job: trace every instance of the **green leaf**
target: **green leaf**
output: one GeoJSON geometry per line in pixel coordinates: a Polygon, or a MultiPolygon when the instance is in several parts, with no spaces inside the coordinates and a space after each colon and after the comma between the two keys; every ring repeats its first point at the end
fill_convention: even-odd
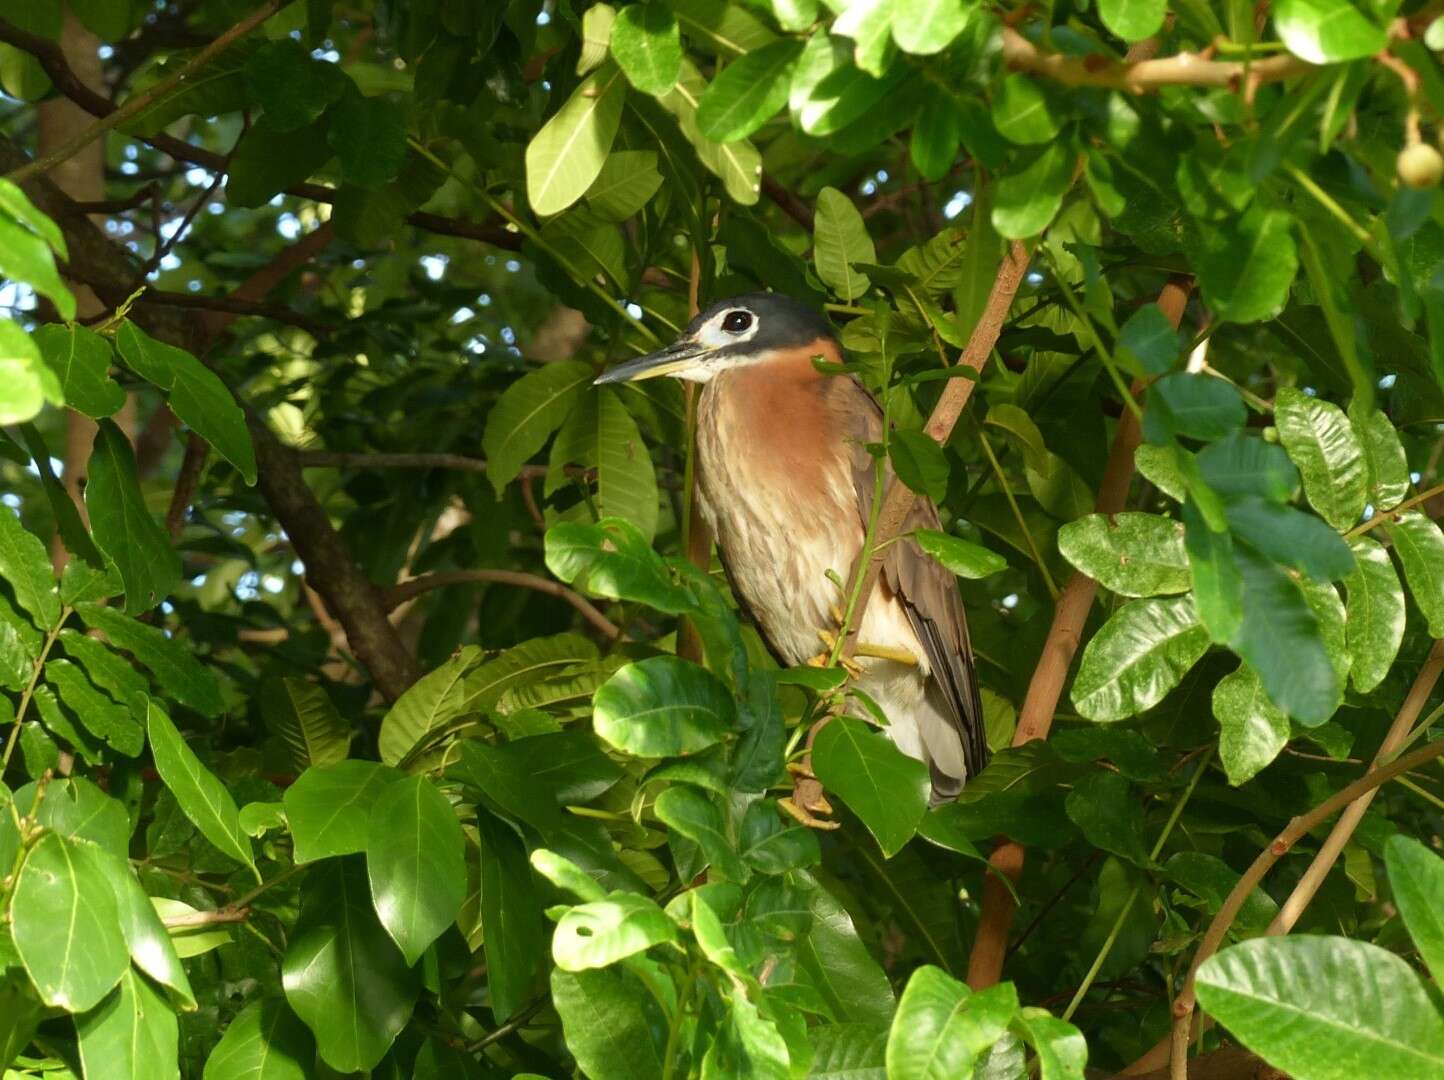
{"type": "Polygon", "coordinates": [[[545,539],[545,559],[548,569],[558,578],[589,594],[641,603],[671,615],[698,611],[698,600],[688,588],[674,582],[672,573],[644,536],[631,523],[615,519],[605,519],[597,523],[561,523],[548,530],[545,539]]]}
{"type": "Polygon", "coordinates": [[[1144,433],[1150,442],[1163,443],[1175,435],[1206,441],[1224,438],[1243,426],[1247,418],[1246,407],[1238,391],[1224,380],[1207,375],[1175,372],[1159,379],[1150,386],[1144,420],[1144,433]]]}
{"type": "Polygon", "coordinates": [[[1005,1033],[1018,1008],[1017,992],[1009,982],[997,985],[975,994],[936,966],[924,965],[913,972],[899,1001],[886,1046],[886,1065],[888,1080],[942,1080],[971,1075],[978,1059],[1005,1033]]]}
{"type": "Polygon", "coordinates": [[[1393,664],[1402,642],[1406,621],[1405,597],[1397,574],[1386,550],[1374,539],[1361,536],[1349,542],[1355,561],[1355,570],[1343,580],[1347,598],[1346,638],[1348,651],[1353,660],[1350,677],[1355,689],[1361,693],[1371,692],[1384,680],[1393,664]]]}
{"type": "Polygon", "coordinates": [[[707,796],[687,785],[673,785],[659,794],[654,805],[655,815],[674,832],[680,834],[699,846],[705,859],[722,878],[744,884],[750,875],[749,868],[736,851],[728,835],[722,812],[707,796]]]}
{"type": "Polygon", "coordinates": [[[1163,374],[1171,370],[1177,361],[1182,347],[1179,334],[1162,310],[1155,304],[1149,303],[1136,310],[1119,329],[1117,345],[1133,357],[1144,370],[1152,374],[1163,374]]]}
{"type": "Polygon", "coordinates": [[[28,228],[42,239],[58,254],[68,260],[68,251],[62,230],[51,218],[37,208],[22,188],[8,179],[0,178],[0,211],[28,228]]]}
{"type": "Polygon", "coordinates": [[[50,630],[61,621],[61,607],[51,563],[41,540],[23,527],[15,514],[7,507],[0,514],[0,575],[10,586],[16,601],[33,619],[40,628],[50,630]]]}
{"type": "Polygon", "coordinates": [[[1167,7],[1166,0],[1100,0],[1099,14],[1104,24],[1110,32],[1130,43],[1140,41],[1157,33],[1162,27],[1167,7]]]}
{"type": "Polygon", "coordinates": [[[1100,722],[1117,721],[1140,713],[1160,702],[1202,656],[1209,646],[1209,634],[1199,622],[1192,597],[1136,600],[1118,609],[1088,642],[1071,693],[1074,704],[1085,717],[1100,722]]]}
{"type": "Polygon", "coordinates": [[[132,969],[125,969],[117,986],[103,1002],[75,1019],[78,1036],[78,1050],[85,1076],[97,1080],[171,1080],[178,1077],[179,1028],[176,1016],[162,995],[142,976],[132,969]]]}
{"type": "Polygon", "coordinates": [[[148,713],[148,732],[156,769],[187,817],[209,841],[224,853],[249,867],[259,880],[250,841],[240,825],[236,804],[223,783],[202,764],[158,702],[151,698],[148,713]]]}
{"type": "Polygon", "coordinates": [[[787,103],[794,65],[802,50],[802,43],[785,38],[742,56],[721,71],[702,94],[698,104],[696,118],[699,130],[706,137],[720,143],[746,138],[763,125],[787,103]]]}
{"type": "Polygon", "coordinates": [[[658,169],[658,154],[652,150],[636,151],[625,150],[611,152],[586,194],[587,204],[594,213],[607,221],[622,222],[632,217],[651,201],[662,184],[662,177],[658,169]]]}
{"type": "Polygon", "coordinates": [[[940,503],[946,495],[950,470],[947,459],[940,444],[924,432],[911,430],[899,430],[892,433],[889,443],[889,455],[897,475],[910,489],[940,503]]]}
{"type": "Polygon", "coordinates": [[[419,989],[418,978],[377,919],[371,904],[365,871],[358,859],[326,862],[310,870],[303,881],[301,918],[292,936],[281,969],[286,1000],[315,1036],[320,1058],[337,1071],[350,1072],[374,1068],[409,1021],[419,989]]]}
{"type": "MultiPolygon", "coordinates": [[[[88,840],[107,854],[123,858],[127,853],[131,828],[126,808],[117,800],[107,795],[92,782],[80,777],[55,779],[50,782],[44,798],[37,803],[36,798],[40,785],[35,781],[14,792],[14,806],[21,815],[34,815],[39,825],[68,838],[88,840]]],[[[8,820],[0,828],[1,837],[10,824],[8,820]]]]}
{"type": "Polygon", "coordinates": [[[369,97],[354,91],[344,94],[329,112],[331,122],[326,139],[339,157],[343,181],[368,190],[379,189],[397,177],[407,157],[407,127],[406,116],[400,105],[384,97],[369,97]]]}
{"type": "Polygon", "coordinates": [[[619,518],[631,522],[649,542],[656,529],[659,511],[659,500],[654,465],[638,426],[623,404],[619,392],[603,387],[599,401],[597,454],[598,466],[598,509],[601,516],[619,518]]]}
{"type": "Polygon", "coordinates": [[[483,812],[477,813],[477,826],[481,840],[480,861],[481,919],[488,973],[488,986],[494,1018],[499,1024],[510,1018],[531,997],[539,957],[544,955],[546,929],[527,857],[526,847],[514,829],[483,812]]]}
{"type": "MultiPolygon", "coordinates": [[[[233,937],[224,926],[214,927],[197,926],[193,927],[173,929],[169,933],[172,945],[180,959],[187,959],[204,954],[230,942],[233,937]]],[[[150,901],[158,916],[164,919],[184,917],[192,919],[200,910],[182,902],[162,897],[151,897],[150,901]]]]}
{"type": "MultiPolygon", "coordinates": [[[[1164,872],[1176,883],[1204,901],[1204,912],[1216,915],[1242,876],[1221,859],[1199,851],[1180,851],[1171,856],[1164,865],[1164,872]]],[[[1255,886],[1244,901],[1237,916],[1239,928],[1248,931],[1263,931],[1278,913],[1278,904],[1262,888],[1255,886]]]]}
{"type": "MultiPolygon", "coordinates": [[[[1257,496],[1281,503],[1290,501],[1299,486],[1299,473],[1284,448],[1240,431],[1207,445],[1198,452],[1196,458],[1200,476],[1212,490],[1225,498],[1248,496],[1257,496]]],[[[1139,456],[1147,449],[1151,452],[1164,452],[1156,448],[1140,447],[1139,456]]]]}
{"type": "Polygon", "coordinates": [[[1396,955],[1366,942],[1313,934],[1255,939],[1224,949],[1200,966],[1197,978],[1198,1003],[1266,1061],[1300,1080],[1350,1080],[1362,1076],[1429,1076],[1444,1072],[1444,1020],[1416,974],[1396,955]]]}
{"type": "Polygon", "coordinates": [[[552,948],[553,957],[559,969],[571,972],[607,967],[617,961],[644,951],[654,945],[675,940],[678,929],[664,911],[649,899],[638,894],[617,891],[602,900],[571,907],[562,917],[555,929],[552,948]]]}
{"type": "Polygon", "coordinates": [[[608,64],[585,78],[554,116],[549,119],[528,144],[525,156],[528,198],[533,209],[538,215],[550,215],[564,210],[582,196],[596,178],[610,150],[619,125],[626,92],[626,83],[619,68],[608,64]]]}
{"type": "Polygon", "coordinates": [[[953,574],[971,580],[979,580],[993,575],[1007,568],[1007,559],[982,546],[936,530],[918,528],[911,533],[921,549],[940,563],[953,574]]]}
{"type": "Polygon", "coordinates": [[[662,1007],[641,979],[623,966],[569,973],[559,967],[550,974],[552,1001],[560,1017],[566,1044],[582,1073],[593,1080],[634,1080],[641,1077],[658,1077],[664,1074],[668,1023],[662,1007]]]}
{"type": "Polygon", "coordinates": [[[1087,1044],[1081,1032],[1068,1022],[1048,1015],[1045,1010],[1037,1008],[1023,1008],[1016,1022],[1018,1032],[1037,1054],[1040,1067],[1042,1080],[1084,1080],[1088,1051],[1087,1044]]]}
{"type": "Polygon", "coordinates": [[[601,65],[608,57],[610,40],[616,17],[616,11],[610,4],[598,3],[588,8],[582,15],[581,26],[581,49],[575,71],[578,76],[584,75],[601,65]]]}
{"type": "Polygon", "coordinates": [[[10,931],[17,951],[39,995],[46,1004],[75,1014],[93,1008],[109,993],[129,967],[129,955],[119,920],[114,895],[101,864],[91,857],[85,841],[68,839],[56,832],[46,832],[30,847],[18,872],[10,902],[10,931]]]}
{"type": "Polygon", "coordinates": [[[1385,48],[1388,42],[1388,34],[1350,0],[1278,0],[1272,11],[1274,28],[1285,46],[1299,58],[1315,64],[1327,64],[1369,57],[1385,48]]]}
{"type": "Polygon", "coordinates": [[[610,53],[633,86],[644,93],[662,95],[671,89],[680,75],[683,51],[676,17],[670,9],[655,0],[627,5],[617,15],[610,34],[610,53]]]}
{"type": "Polygon", "coordinates": [[[256,480],[255,455],[244,414],[229,390],[217,376],[189,353],[151,338],[127,319],[116,333],[116,343],[121,357],[135,372],[167,393],[167,399],[176,416],[203,438],[223,457],[238,469],[247,484],[253,485],[256,480]]]}
{"type": "Polygon", "coordinates": [[[1343,411],[1333,404],[1311,397],[1292,387],[1282,387],[1276,395],[1274,420],[1281,440],[1290,457],[1299,468],[1306,496],[1321,517],[1337,530],[1345,530],[1358,523],[1368,496],[1368,469],[1362,443],[1343,411]]]}
{"type": "Polygon", "coordinates": [[[1151,514],[1124,512],[1112,516],[1092,514],[1061,526],[1058,533],[1058,549],[1072,565],[1112,591],[1131,598],[1186,592],[1192,586],[1182,523],[1151,514]]]}
{"type": "Polygon", "coordinates": [[[836,717],[819,731],[814,745],[813,767],[826,788],[840,797],[872,833],[887,858],[897,853],[914,834],[928,806],[928,769],[923,763],[902,753],[885,734],[875,732],[864,722],[848,717],[836,717]]]}
{"type": "Polygon", "coordinates": [[[281,999],[263,998],[246,1006],[230,1023],[206,1061],[203,1080],[306,1080],[311,1073],[316,1051],[312,1035],[281,999]]]}
{"type": "Polygon", "coordinates": [[[76,603],[76,611],[89,628],[103,632],[115,647],[126,650],[150,670],[166,693],[180,703],[209,717],[219,716],[225,706],[220,687],[210,669],[199,662],[190,650],[156,627],[141,623],[112,608],[89,602],[76,603]]]}
{"type": "Polygon", "coordinates": [[[1239,220],[1217,224],[1198,224],[1184,239],[1190,263],[1197,273],[1204,299],[1213,312],[1223,320],[1242,323],[1264,321],[1277,315],[1283,308],[1298,267],[1297,250],[1292,232],[1293,216],[1281,210],[1266,210],[1256,202],[1239,220]]]}
{"type": "Polygon", "coordinates": [[[824,187],[818,194],[814,230],[814,263],[819,277],[836,295],[849,302],[867,292],[870,282],[866,274],[853,269],[853,263],[875,263],[877,259],[874,245],[859,211],[848,196],[832,187],[824,187]]]}
{"type": "Polygon", "coordinates": [[[1368,480],[1369,500],[1377,510],[1389,509],[1399,504],[1408,494],[1410,479],[1407,457],[1396,430],[1385,414],[1378,410],[1361,413],[1351,405],[1349,414],[1350,422],[1358,435],[1364,452],[1368,480]]]}
{"type": "Polygon", "coordinates": [[[119,705],[95,687],[79,667],[65,659],[50,659],[45,666],[45,678],[67,707],[78,716],[88,731],[103,741],[118,753],[134,759],[144,747],[144,732],[139,721],[133,714],[129,705],[119,705]]]}
{"type": "Polygon", "coordinates": [[[945,49],[962,31],[972,17],[974,9],[972,5],[954,0],[901,0],[890,5],[892,11],[891,26],[893,39],[904,52],[916,55],[933,55],[945,49]]]}
{"type": "Polygon", "coordinates": [[[1288,717],[1269,700],[1256,673],[1245,664],[1219,681],[1214,688],[1212,696],[1212,712],[1220,726],[1219,755],[1229,782],[1237,787],[1250,780],[1275,759],[1288,741],[1290,732],[1288,717]]]}
{"type": "Polygon", "coordinates": [[[617,749],[637,757],[654,758],[693,754],[716,744],[734,728],[736,704],[724,684],[708,670],[677,657],[664,655],[642,660],[622,668],[597,690],[593,700],[593,722],[597,735],[617,749]]]}
{"type": "MultiPolygon", "coordinates": [[[[1177,501],[1182,502],[1187,494],[1186,482],[1178,463],[1179,448],[1175,446],[1155,446],[1144,444],[1138,447],[1134,456],[1136,468],[1141,475],[1165,494],[1177,501]]],[[[1205,448],[1205,452],[1222,442],[1205,448]]]]}
{"type": "Polygon", "coordinates": [[[562,361],[543,365],[510,385],[488,413],[482,444],[487,458],[488,477],[499,497],[503,490],[519,473],[522,465],[540,450],[552,433],[560,427],[594,377],[594,368],[582,361],[562,361]]]}
{"type": "Polygon", "coordinates": [[[1080,829],[1090,844],[1141,866],[1148,866],[1150,861],[1144,836],[1145,823],[1142,807],[1133,795],[1128,781],[1116,772],[1096,771],[1087,774],[1077,782],[1066,798],[1065,807],[1067,815],[1080,829]]]}
{"type": "Polygon", "coordinates": [[[288,39],[267,42],[250,55],[245,64],[244,73],[248,94],[264,111],[267,120],[277,132],[289,132],[312,123],[333,103],[340,99],[350,81],[338,65],[315,59],[299,42],[288,39]]]}
{"type": "Polygon", "coordinates": [[[101,420],[89,463],[85,497],[96,543],[116,565],[125,584],[127,614],[138,614],[148,610],[170,594],[179,582],[181,567],[166,535],[147,509],[139,484],[134,455],[127,439],[110,420],[101,420]]]}
{"type": "Polygon", "coordinates": [[[1444,859],[1417,840],[1400,833],[1390,837],[1386,845],[1385,859],[1394,900],[1415,945],[1437,984],[1444,975],[1444,922],[1438,900],[1444,893],[1444,859]]]}
{"type": "Polygon", "coordinates": [[[913,126],[910,143],[910,158],[921,176],[931,182],[936,182],[946,175],[956,160],[962,137],[960,112],[950,95],[936,94],[928,99],[913,126]]]}
{"type": "Polygon", "coordinates": [[[1229,502],[1225,509],[1230,529],[1265,555],[1280,563],[1294,568],[1318,581],[1329,581],[1343,578],[1354,570],[1354,561],[1349,546],[1337,532],[1318,518],[1289,506],[1272,503],[1256,497],[1246,497],[1229,502]]]}
{"type": "Polygon", "coordinates": [[[1444,637],[1444,536],[1438,524],[1418,511],[1408,511],[1385,527],[1403,567],[1404,576],[1414,600],[1427,621],[1431,637],[1444,637]]]}
{"type": "Polygon", "coordinates": [[[230,158],[226,186],[226,199],[231,206],[246,208],[260,208],[286,189],[303,182],[322,169],[334,155],[327,138],[331,117],[324,116],[308,126],[290,132],[277,132],[264,116],[244,134],[230,158]]]}
{"type": "Polygon", "coordinates": [[[482,651],[476,646],[468,646],[416,682],[403,693],[383,718],[378,739],[378,755],[387,765],[397,765],[419,751],[429,737],[455,719],[480,709],[465,683],[466,676],[477,666],[482,651]]]}
{"type": "Polygon", "coordinates": [[[363,852],[367,848],[371,809],[384,787],[399,778],[401,773],[375,762],[349,759],[333,765],[307,768],[285,792],[282,798],[294,845],[293,858],[299,864],[342,855],[363,852]]]}
{"type": "Polygon", "coordinates": [[[110,377],[109,370],[113,355],[111,344],[100,335],[78,324],[47,324],[37,328],[32,336],[43,359],[58,379],[67,405],[95,419],[111,416],[125,404],[125,391],[110,377]]]}
{"type": "Polygon", "coordinates": [[[349,754],[350,730],[322,687],[298,678],[280,677],[266,680],[262,685],[260,695],[261,707],[273,729],[279,732],[289,748],[292,761],[298,769],[304,770],[311,766],[325,766],[344,760],[349,754]]]}
{"type": "Polygon", "coordinates": [[[0,319],[0,424],[24,423],[37,415],[47,401],[57,406],[64,403],[62,388],[54,373],[44,362],[37,346],[18,324],[7,319],[0,319]]]}
{"type": "Polygon", "coordinates": [[[73,294],[59,276],[50,247],[44,239],[28,231],[4,216],[0,214],[0,278],[27,284],[50,299],[63,319],[68,322],[74,320],[76,315],[76,302],[73,294]]]}
{"type": "Polygon", "coordinates": [[[1019,406],[1000,402],[989,409],[984,423],[1002,429],[1023,454],[1025,466],[1025,478],[1033,495],[1043,507],[1056,517],[1067,520],[1083,516],[1092,510],[1094,503],[1093,494],[1077,473],[1064,459],[1048,450],[1042,433],[1033,419],[1019,406]]]}
{"type": "Polygon", "coordinates": [[[1049,101],[1040,84],[1022,73],[1015,72],[1006,76],[998,85],[992,104],[992,119],[997,132],[1013,143],[1031,145],[1047,143],[1056,137],[1060,129],[1059,122],[1052,112],[1049,101]]]}
{"type": "Polygon", "coordinates": [[[814,865],[821,861],[821,850],[814,831],[783,823],[778,806],[770,800],[760,800],[748,807],[741,826],[738,845],[740,853],[749,866],[766,874],[780,874],[814,865]]]}
{"type": "Polygon", "coordinates": [[[839,1019],[888,1025],[895,1011],[896,1002],[887,976],[862,941],[850,915],[833,896],[805,874],[796,874],[807,885],[806,902],[811,925],[798,944],[798,964],[835,1015],[839,1019]]]}
{"type": "Polygon", "coordinates": [[[450,804],[426,776],[411,776],[385,786],[373,801],[367,837],[367,865],[373,903],[380,921],[400,949],[408,965],[415,964],[425,950],[455,919],[466,894],[463,833],[450,804]]]}
{"type": "Polygon", "coordinates": [[[1036,235],[1049,225],[1060,209],[1063,197],[1070,185],[1075,155],[1066,140],[1053,140],[1042,147],[1023,167],[1002,177],[998,183],[992,214],[992,224],[1004,239],[1023,239],[1036,235]]]}
{"type": "MultiPolygon", "coordinates": [[[[752,205],[758,201],[761,175],[761,156],[753,144],[746,140],[718,143],[704,136],[698,127],[697,116],[700,100],[706,89],[706,83],[694,64],[684,57],[681,76],[673,90],[659,99],[659,103],[676,117],[678,126],[705,168],[721,179],[730,198],[741,205],[752,205]]],[[[672,4],[685,24],[686,20],[677,4],[672,4]]]]}

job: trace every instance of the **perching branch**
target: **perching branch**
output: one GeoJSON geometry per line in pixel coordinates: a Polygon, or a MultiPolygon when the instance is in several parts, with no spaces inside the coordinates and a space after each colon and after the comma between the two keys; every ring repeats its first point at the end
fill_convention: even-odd
{"type": "MultiPolygon", "coordinates": [[[[1066,584],[1057,601],[1054,618],[1023,702],[1013,740],[1014,747],[1047,736],[1073,659],[1098,587],[1096,581],[1078,571],[1066,584]]],[[[994,873],[985,877],[980,919],[969,961],[968,984],[977,990],[995,984],[1000,977],[1015,907],[1008,883],[1020,877],[1025,856],[1022,845],[1010,840],[1000,843],[989,858],[994,873]]],[[[1141,438],[1138,419],[1126,409],[1120,417],[1095,507],[1098,513],[1114,515],[1123,509],[1134,469],[1134,455],[1141,438]]],[[[1157,303],[1175,329],[1180,324],[1190,287],[1188,279],[1174,277],[1162,289],[1157,303]]]]}
{"type": "Polygon", "coordinates": [[[388,610],[428,591],[460,584],[504,584],[527,588],[564,600],[609,639],[618,639],[622,630],[586,599],[571,589],[553,580],[525,572],[494,569],[476,569],[436,572],[401,582],[385,591],[381,600],[388,610]]]}
{"type": "Polygon", "coordinates": [[[1188,86],[1244,89],[1301,75],[1317,70],[1314,66],[1287,53],[1246,62],[1213,60],[1194,53],[1181,53],[1169,57],[1131,61],[1118,61],[1100,55],[1076,56],[1044,51],[1006,24],[1002,28],[1004,62],[1012,69],[1042,76],[1069,86],[1110,88],[1140,94],[1171,86],[1188,86]]]}
{"type": "Polygon", "coordinates": [[[173,92],[200,70],[292,0],[267,0],[259,7],[203,48],[175,73],[143,92],[132,96],[122,105],[106,115],[53,152],[11,172],[7,178],[18,183],[34,175],[42,174],[69,158],[106,132],[135,117],[152,104],[173,92]]]}

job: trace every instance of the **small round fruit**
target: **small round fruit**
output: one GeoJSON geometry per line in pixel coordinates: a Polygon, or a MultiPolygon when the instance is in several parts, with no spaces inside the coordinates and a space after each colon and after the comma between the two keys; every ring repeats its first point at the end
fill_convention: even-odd
{"type": "Polygon", "coordinates": [[[1406,185],[1413,188],[1425,188],[1437,186],[1444,177],[1444,155],[1427,143],[1420,142],[1404,148],[1398,156],[1396,166],[1399,179],[1406,185]]]}

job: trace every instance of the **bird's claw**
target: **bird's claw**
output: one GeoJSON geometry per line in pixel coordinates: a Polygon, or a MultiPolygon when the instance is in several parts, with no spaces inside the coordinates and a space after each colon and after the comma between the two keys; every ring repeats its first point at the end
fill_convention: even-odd
{"type": "Polygon", "coordinates": [[[816,816],[833,814],[833,808],[825,796],[823,787],[806,761],[787,762],[786,770],[797,778],[792,796],[779,800],[779,804],[783,810],[805,827],[823,830],[839,829],[841,823],[816,816]]]}

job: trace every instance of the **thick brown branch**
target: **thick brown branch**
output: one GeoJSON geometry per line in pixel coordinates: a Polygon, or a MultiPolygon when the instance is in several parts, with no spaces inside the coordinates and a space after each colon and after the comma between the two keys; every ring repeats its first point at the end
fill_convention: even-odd
{"type": "Polygon", "coordinates": [[[1069,86],[1105,87],[1132,93],[1144,93],[1170,86],[1214,87],[1240,89],[1294,77],[1316,70],[1314,66],[1287,53],[1248,62],[1211,60],[1189,52],[1159,59],[1118,61],[1099,55],[1079,57],[1044,51],[1011,27],[1003,25],[1003,59],[1010,68],[1042,76],[1069,86]]]}
{"type": "Polygon", "coordinates": [[[581,595],[553,580],[525,572],[493,569],[475,569],[437,572],[401,582],[385,592],[383,602],[390,610],[430,590],[463,584],[503,584],[531,589],[560,599],[571,605],[590,623],[610,639],[621,637],[621,629],[581,595]]]}
{"type": "Polygon", "coordinates": [[[332,327],[296,312],[285,306],[241,299],[233,295],[223,296],[212,296],[149,289],[134,301],[139,305],[156,305],[224,313],[237,317],[260,317],[296,326],[319,338],[330,332],[332,327]]]}
{"type": "Polygon", "coordinates": [[[193,432],[188,438],[185,452],[166,517],[167,532],[173,541],[179,537],[183,527],[186,512],[192,501],[201,476],[204,470],[209,448],[205,440],[193,432]]]}
{"type": "MultiPolygon", "coordinates": [[[[487,470],[487,461],[458,454],[433,452],[428,453],[346,452],[307,450],[298,452],[298,460],[303,468],[344,468],[445,469],[483,473],[487,470]]],[[[547,469],[542,466],[535,466],[533,475],[545,475],[547,469]]]]}
{"type": "MultiPolygon", "coordinates": [[[[1059,595],[1051,627],[1023,702],[1012,744],[1016,746],[1047,736],[1098,587],[1095,580],[1076,572],[1059,595]]],[[[980,919],[969,960],[968,983],[977,990],[997,983],[1007,951],[1007,940],[1015,909],[1012,892],[1004,879],[1015,882],[1020,877],[1025,856],[1022,845],[1006,840],[995,849],[989,861],[995,872],[985,877],[980,919]]],[[[1134,468],[1134,457],[1141,435],[1137,419],[1131,411],[1125,410],[1118,424],[1096,503],[1098,513],[1115,514],[1123,509],[1134,468]]],[[[1180,324],[1189,291],[1188,279],[1172,279],[1163,288],[1157,303],[1174,327],[1180,324]]]]}
{"type": "Polygon", "coordinates": [[[811,208],[773,177],[764,174],[761,181],[763,190],[774,203],[810,233],[814,227],[814,216],[811,208]]]}

